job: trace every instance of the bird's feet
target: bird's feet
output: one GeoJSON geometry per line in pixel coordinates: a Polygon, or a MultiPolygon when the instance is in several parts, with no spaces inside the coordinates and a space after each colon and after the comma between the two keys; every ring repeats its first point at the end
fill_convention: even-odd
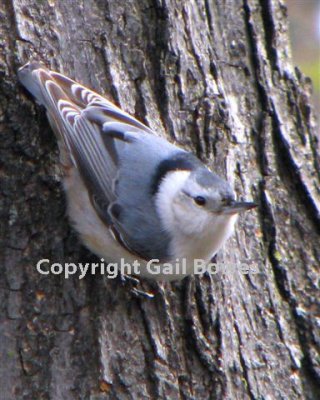
{"type": "Polygon", "coordinates": [[[123,274],[119,274],[121,283],[124,286],[129,289],[130,293],[134,295],[137,298],[150,299],[154,298],[154,294],[150,292],[144,291],[143,289],[139,289],[138,287],[139,285],[141,288],[141,283],[139,279],[130,275],[123,274]]]}

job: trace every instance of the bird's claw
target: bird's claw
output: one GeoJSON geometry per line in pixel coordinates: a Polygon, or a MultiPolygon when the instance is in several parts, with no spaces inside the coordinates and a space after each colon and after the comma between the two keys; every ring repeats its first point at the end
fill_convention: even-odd
{"type": "Polygon", "coordinates": [[[129,288],[131,294],[132,294],[137,298],[151,299],[154,298],[154,294],[150,292],[147,292],[143,290],[137,288],[138,285],[141,284],[139,279],[135,277],[128,275],[124,274],[120,274],[120,278],[122,285],[123,285],[129,288]]]}

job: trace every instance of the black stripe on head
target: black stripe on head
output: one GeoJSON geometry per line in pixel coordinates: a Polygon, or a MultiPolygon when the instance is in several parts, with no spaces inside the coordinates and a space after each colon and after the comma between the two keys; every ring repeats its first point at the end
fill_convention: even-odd
{"type": "Polygon", "coordinates": [[[181,152],[176,153],[171,157],[160,162],[157,167],[154,175],[151,182],[151,193],[152,195],[156,194],[159,188],[161,182],[165,177],[167,173],[175,171],[193,171],[203,164],[191,153],[181,151],[181,152]]]}

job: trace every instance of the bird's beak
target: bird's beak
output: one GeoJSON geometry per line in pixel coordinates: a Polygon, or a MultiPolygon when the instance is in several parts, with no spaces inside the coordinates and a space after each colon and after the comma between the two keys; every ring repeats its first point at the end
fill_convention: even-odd
{"type": "Polygon", "coordinates": [[[224,214],[229,215],[236,214],[242,212],[247,211],[256,207],[258,205],[252,202],[237,202],[235,201],[228,205],[223,207],[222,212],[224,214]]]}

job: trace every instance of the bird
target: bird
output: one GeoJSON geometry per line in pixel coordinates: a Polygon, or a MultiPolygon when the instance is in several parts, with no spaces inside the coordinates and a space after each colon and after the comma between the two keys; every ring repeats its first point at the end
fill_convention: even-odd
{"type": "Polygon", "coordinates": [[[62,74],[46,68],[42,63],[31,61],[18,69],[19,80],[34,97],[39,104],[45,107],[49,122],[57,138],[63,175],[63,184],[67,200],[67,211],[72,224],[84,244],[95,254],[108,262],[118,262],[122,259],[130,263],[137,261],[141,267],[139,273],[142,278],[169,281],[180,280],[189,275],[195,274],[194,262],[201,259],[206,265],[233,233],[238,214],[256,207],[254,202],[237,201],[234,192],[228,182],[214,173],[192,153],[170,142],[99,94],[62,74]],[[163,266],[174,265],[184,261],[183,272],[174,269],[170,272],[163,266]],[[149,268],[151,261],[158,267],[157,274],[149,268]]]}

